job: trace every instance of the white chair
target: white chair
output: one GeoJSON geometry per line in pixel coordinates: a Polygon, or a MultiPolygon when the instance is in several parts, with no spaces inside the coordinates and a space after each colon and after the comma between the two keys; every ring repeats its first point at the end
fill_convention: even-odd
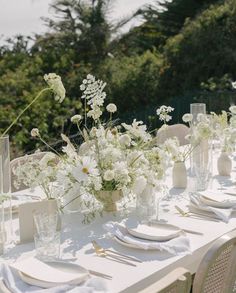
{"type": "Polygon", "coordinates": [[[189,144],[189,141],[185,138],[190,132],[190,128],[183,124],[175,124],[173,125],[167,126],[163,128],[160,128],[157,132],[157,142],[161,144],[165,142],[166,139],[176,137],[178,138],[180,145],[184,145],[189,144]]]}
{"type": "Polygon", "coordinates": [[[227,293],[236,292],[236,231],[234,231],[226,234],[217,239],[212,246],[208,251],[202,260],[199,266],[194,279],[193,284],[193,293],[227,293]]]}
{"type": "Polygon", "coordinates": [[[189,271],[184,268],[177,268],[155,283],[150,285],[150,286],[138,292],[141,293],[189,293],[191,288],[192,279],[191,274],[189,271]]]}
{"type": "MultiPolygon", "coordinates": [[[[20,163],[20,165],[26,163],[28,159],[29,160],[40,161],[46,154],[50,154],[50,152],[35,152],[37,153],[33,153],[33,154],[20,157],[14,159],[10,162],[11,176],[11,186],[12,192],[23,190],[30,187],[24,185],[23,182],[17,189],[14,185],[14,182],[16,178],[16,176],[13,171],[15,167],[17,167],[20,163]]],[[[55,157],[55,165],[57,162],[57,157],[55,157]]]]}

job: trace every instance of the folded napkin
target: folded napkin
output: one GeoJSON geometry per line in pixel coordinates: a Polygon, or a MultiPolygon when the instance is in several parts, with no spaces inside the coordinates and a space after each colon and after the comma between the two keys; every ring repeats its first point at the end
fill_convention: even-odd
{"type": "Polygon", "coordinates": [[[199,194],[190,193],[190,201],[189,210],[194,212],[197,208],[197,211],[201,210],[202,211],[207,213],[206,215],[210,217],[211,216],[216,216],[223,221],[227,223],[228,223],[229,220],[232,212],[234,210],[231,208],[222,208],[212,207],[202,202],[200,197],[199,194]]]}
{"type": "Polygon", "coordinates": [[[202,199],[206,199],[213,202],[213,203],[217,203],[220,207],[220,205],[229,207],[233,207],[232,208],[236,206],[236,197],[232,195],[227,194],[220,191],[208,190],[200,192],[197,192],[197,194],[201,196],[202,199]]]}
{"type": "Polygon", "coordinates": [[[136,245],[138,247],[145,250],[155,250],[166,251],[170,253],[170,254],[179,255],[183,254],[190,253],[190,245],[189,240],[186,236],[182,235],[180,236],[165,242],[153,241],[142,239],[137,238],[129,234],[127,229],[122,225],[118,223],[114,222],[109,222],[103,225],[103,226],[105,230],[109,232],[113,236],[115,236],[124,241],[130,244],[136,245]]]}
{"type": "Polygon", "coordinates": [[[4,280],[6,287],[13,293],[26,293],[30,292],[39,293],[63,293],[67,292],[74,293],[102,293],[107,292],[106,287],[104,281],[98,278],[94,277],[88,280],[79,286],[65,285],[58,286],[48,289],[43,289],[36,286],[29,285],[22,281],[19,276],[17,271],[6,264],[2,263],[0,266],[0,279],[4,280]]]}

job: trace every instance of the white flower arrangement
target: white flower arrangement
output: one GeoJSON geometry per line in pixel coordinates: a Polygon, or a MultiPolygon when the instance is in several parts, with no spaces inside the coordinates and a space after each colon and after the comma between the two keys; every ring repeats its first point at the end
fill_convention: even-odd
{"type": "MultiPolygon", "coordinates": [[[[78,129],[78,135],[83,137],[83,142],[80,146],[73,145],[68,137],[62,134],[62,138],[66,144],[62,149],[63,154],[57,154],[58,162],[54,169],[53,177],[49,171],[39,176],[50,178],[44,178],[43,185],[51,184],[52,178],[56,181],[51,196],[59,198],[63,208],[77,198],[81,203],[81,208],[86,207],[89,212],[89,221],[94,215],[94,211],[98,211],[102,208],[99,204],[96,199],[100,191],[121,191],[124,195],[141,193],[139,192],[144,189],[147,184],[151,184],[154,188],[158,188],[168,166],[170,161],[170,156],[168,152],[153,144],[154,139],[147,131],[147,127],[142,122],[134,119],[131,125],[124,123],[115,126],[111,115],[117,111],[116,105],[112,103],[107,105],[106,109],[110,114],[110,121],[106,124],[101,123],[100,117],[103,113],[104,103],[106,96],[104,89],[106,85],[103,81],[94,79],[95,77],[89,74],[83,81],[80,88],[83,93],[81,98],[85,107],[84,118],[78,114],[71,117],[71,122],[77,125],[78,129]],[[91,129],[88,128],[88,118],[92,118],[93,126],[91,129]],[[84,121],[84,127],[81,126],[84,121]]],[[[24,171],[31,166],[24,168],[18,168],[16,172],[20,180],[27,180],[27,176],[32,177],[30,173],[24,171]]],[[[42,138],[38,129],[32,129],[31,135],[38,138],[45,144],[50,147],[42,138]]],[[[39,175],[35,176],[35,180],[29,179],[29,185],[36,186],[38,182],[39,175]]],[[[38,171],[35,165],[34,167],[37,174],[41,174],[43,171],[39,165],[38,171]]]]}
{"type": "Polygon", "coordinates": [[[211,138],[213,135],[213,130],[211,126],[210,122],[206,115],[200,114],[196,117],[198,122],[192,127],[192,123],[193,115],[189,113],[185,113],[182,117],[183,122],[188,123],[191,128],[191,133],[186,138],[189,142],[189,144],[182,146],[181,147],[177,137],[170,138],[166,139],[163,145],[164,150],[166,150],[172,156],[172,160],[175,162],[182,162],[186,161],[197,146],[199,146],[202,141],[211,138]]]}
{"type": "Polygon", "coordinates": [[[214,137],[219,140],[221,149],[221,151],[230,154],[235,151],[236,135],[236,129],[235,131],[236,123],[236,106],[234,105],[233,105],[229,107],[229,112],[223,111],[219,114],[217,116],[217,114],[213,112],[211,113],[212,117],[212,122],[214,130],[214,137]]]}

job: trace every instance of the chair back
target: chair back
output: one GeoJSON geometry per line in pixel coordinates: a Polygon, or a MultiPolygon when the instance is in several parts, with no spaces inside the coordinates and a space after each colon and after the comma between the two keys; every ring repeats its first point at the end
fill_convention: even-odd
{"type": "MultiPolygon", "coordinates": [[[[12,192],[23,190],[29,188],[29,186],[27,186],[22,183],[21,184],[21,185],[16,188],[14,183],[16,179],[16,176],[13,171],[18,165],[22,165],[26,163],[27,161],[34,160],[35,162],[39,162],[46,154],[50,154],[50,152],[37,152],[30,155],[27,155],[13,159],[10,163],[11,175],[11,186],[12,192]]],[[[57,159],[55,156],[55,164],[57,163],[57,159]]]]}
{"type": "Polygon", "coordinates": [[[184,145],[189,144],[189,141],[185,138],[190,132],[190,128],[183,124],[176,124],[161,128],[160,128],[157,133],[157,142],[161,144],[165,142],[167,140],[165,139],[176,137],[179,141],[180,145],[184,145]]]}
{"type": "Polygon", "coordinates": [[[236,292],[236,231],[233,231],[224,235],[217,239],[210,249],[208,251],[201,262],[196,273],[193,284],[193,293],[225,293],[236,292]]]}
{"type": "Polygon", "coordinates": [[[158,281],[146,288],[138,292],[141,293],[189,293],[191,288],[192,278],[190,272],[184,268],[181,268],[181,267],[174,270],[164,277],[158,281]]]}

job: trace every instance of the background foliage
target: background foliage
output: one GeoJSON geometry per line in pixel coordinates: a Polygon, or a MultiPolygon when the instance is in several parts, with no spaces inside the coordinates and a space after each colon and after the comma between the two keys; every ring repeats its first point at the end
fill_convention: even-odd
{"type": "Polygon", "coordinates": [[[209,110],[218,112],[222,109],[227,109],[230,104],[235,103],[236,95],[232,90],[231,83],[236,77],[236,0],[184,0],[158,1],[152,6],[145,6],[129,18],[123,19],[118,23],[110,22],[109,17],[110,0],[54,0],[52,4],[57,19],[44,19],[48,26],[48,32],[43,35],[35,35],[33,38],[18,36],[8,41],[6,45],[0,47],[0,88],[1,106],[0,110],[1,132],[5,129],[27,103],[32,100],[38,91],[44,87],[43,75],[52,71],[60,75],[67,90],[67,97],[61,106],[56,104],[52,96],[42,97],[20,120],[10,133],[14,152],[13,156],[19,155],[23,152],[29,152],[38,147],[37,142],[29,137],[30,130],[34,127],[38,127],[45,138],[52,144],[56,143],[62,131],[70,135],[75,133],[69,122],[70,117],[76,113],[84,114],[80,98],[79,86],[86,74],[91,73],[107,82],[108,102],[117,103],[120,119],[131,121],[135,117],[148,123],[150,128],[158,126],[155,116],[155,109],[162,104],[170,104],[176,108],[172,123],[181,121],[182,114],[189,111],[189,103],[199,101],[206,102],[209,110]],[[119,29],[132,18],[142,15],[144,23],[124,34],[119,34],[119,29]]]}

